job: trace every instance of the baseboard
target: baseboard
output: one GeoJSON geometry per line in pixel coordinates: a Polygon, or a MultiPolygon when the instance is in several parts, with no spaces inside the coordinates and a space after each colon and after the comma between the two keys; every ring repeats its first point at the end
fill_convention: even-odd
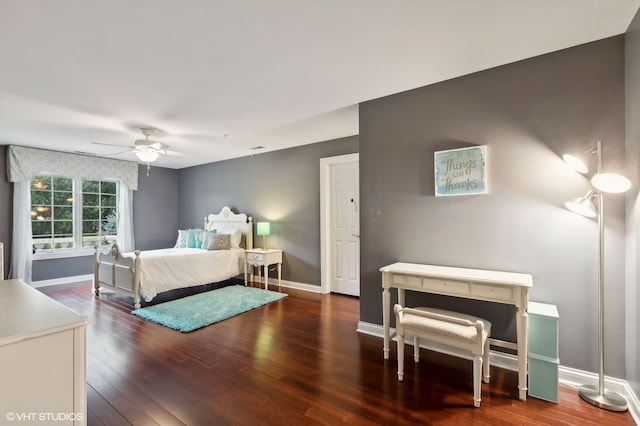
{"type": "Polygon", "coordinates": [[[37,281],[33,281],[30,285],[35,288],[56,285],[77,283],[80,282],[89,281],[93,282],[94,274],[86,274],[88,275],[83,275],[67,277],[45,280],[37,281]]]}
{"type": "MultiPolygon", "coordinates": [[[[605,376],[605,386],[606,390],[612,391],[624,396],[627,401],[629,411],[637,425],[640,424],[640,400],[626,380],[605,376]]],[[[577,388],[584,385],[599,386],[599,378],[598,374],[561,366],[559,368],[559,382],[577,388]]]]}
{"type": "MultiPolygon", "coordinates": [[[[636,423],[640,425],[640,402],[637,395],[633,391],[626,380],[605,376],[605,385],[606,389],[619,393],[625,397],[629,407],[629,411],[636,423]]],[[[559,382],[563,384],[577,388],[583,385],[593,385],[598,386],[599,379],[598,374],[584,371],[560,365],[558,369],[559,382]]],[[[518,369],[517,356],[497,351],[491,350],[491,364],[496,367],[514,371],[518,369]]],[[[457,349],[438,344],[423,341],[420,346],[426,349],[471,360],[472,358],[466,353],[457,349]]],[[[360,321],[357,326],[357,332],[381,338],[383,338],[383,326],[381,325],[360,321]]],[[[412,344],[413,339],[407,340],[407,344],[412,344]]]]}
{"type": "MultiPolygon", "coordinates": [[[[321,287],[319,286],[308,284],[296,282],[285,280],[281,280],[281,284],[283,288],[288,288],[310,292],[315,293],[321,293],[321,287]]],[[[270,277],[268,282],[270,287],[273,288],[273,286],[278,287],[278,282],[277,278],[272,278],[270,277]]],[[[258,278],[258,277],[254,275],[254,282],[264,283],[263,277],[258,278]]]]}

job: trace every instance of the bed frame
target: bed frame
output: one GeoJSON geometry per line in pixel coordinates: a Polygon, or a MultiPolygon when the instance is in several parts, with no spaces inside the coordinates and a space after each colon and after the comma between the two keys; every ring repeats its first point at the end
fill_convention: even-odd
{"type": "MultiPolygon", "coordinates": [[[[135,250],[135,257],[123,257],[118,245],[114,244],[108,252],[100,251],[97,245],[94,257],[94,292],[98,297],[101,288],[107,288],[133,297],[135,310],[140,308],[140,260],[141,250],[135,250]]],[[[221,231],[237,228],[242,229],[244,248],[249,249],[253,248],[253,228],[252,217],[245,214],[234,214],[229,207],[224,206],[219,214],[210,214],[204,218],[204,230],[210,230],[215,229],[221,231]]]]}

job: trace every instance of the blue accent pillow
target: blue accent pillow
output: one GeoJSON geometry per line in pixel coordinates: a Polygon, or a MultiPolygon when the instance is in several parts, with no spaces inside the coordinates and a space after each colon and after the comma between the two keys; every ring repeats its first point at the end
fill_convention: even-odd
{"type": "Polygon", "coordinates": [[[199,242],[201,246],[201,242],[198,237],[199,233],[203,231],[199,229],[189,229],[187,232],[187,248],[197,248],[199,242]]]}

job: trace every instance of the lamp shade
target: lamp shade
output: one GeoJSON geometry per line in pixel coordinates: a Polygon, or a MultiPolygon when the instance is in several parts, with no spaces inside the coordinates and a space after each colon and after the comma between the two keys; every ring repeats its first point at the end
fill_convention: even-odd
{"type": "Polygon", "coordinates": [[[597,215],[596,207],[590,197],[588,198],[577,198],[571,201],[566,202],[565,205],[569,210],[580,215],[591,218],[596,217],[597,215]]]}
{"type": "Polygon", "coordinates": [[[611,193],[621,193],[627,191],[631,186],[631,182],[625,177],[621,175],[613,173],[599,173],[594,175],[591,181],[592,185],[599,190],[604,192],[611,193]]]}
{"type": "Polygon", "coordinates": [[[584,174],[588,172],[588,168],[585,164],[583,160],[575,156],[568,154],[564,154],[563,156],[563,160],[571,167],[578,172],[584,174]]]}
{"type": "Polygon", "coordinates": [[[258,222],[256,225],[256,232],[258,236],[265,236],[270,235],[270,222],[258,222]]]}

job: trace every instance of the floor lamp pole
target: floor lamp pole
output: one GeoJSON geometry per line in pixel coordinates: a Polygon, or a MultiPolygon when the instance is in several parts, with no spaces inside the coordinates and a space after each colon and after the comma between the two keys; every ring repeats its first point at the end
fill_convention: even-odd
{"type": "MultiPolygon", "coordinates": [[[[603,191],[598,190],[597,199],[599,236],[598,265],[598,340],[599,350],[598,354],[599,364],[599,381],[598,386],[585,385],[579,388],[579,394],[582,399],[592,404],[601,408],[613,411],[627,411],[627,403],[624,397],[614,392],[605,390],[604,375],[604,271],[604,200],[603,191]]],[[[602,155],[601,152],[601,144],[598,140],[597,147],[597,174],[601,172],[602,155]]]]}

